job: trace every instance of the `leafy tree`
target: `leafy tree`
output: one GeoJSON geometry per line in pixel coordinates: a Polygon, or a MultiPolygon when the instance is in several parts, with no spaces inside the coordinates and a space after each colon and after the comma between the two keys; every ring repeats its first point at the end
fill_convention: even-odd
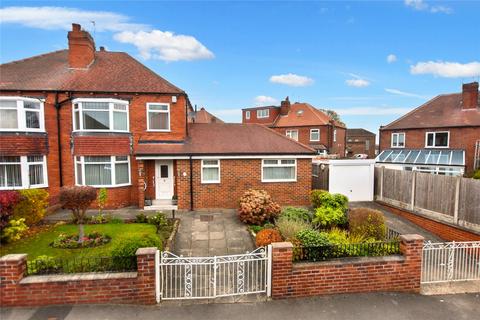
{"type": "Polygon", "coordinates": [[[102,214],[106,204],[108,197],[107,189],[105,188],[101,188],[99,191],[97,201],[99,209],[99,214],[102,214]]]}
{"type": "Polygon", "coordinates": [[[78,242],[82,243],[84,239],[84,224],[86,215],[86,211],[97,196],[95,188],[88,186],[73,186],[71,187],[62,187],[60,191],[60,200],[64,208],[71,210],[74,217],[74,219],[79,226],[79,235],[78,242]]]}
{"type": "Polygon", "coordinates": [[[332,119],[338,122],[343,125],[345,125],[343,121],[341,119],[337,112],[333,111],[334,110],[325,109],[321,109],[319,110],[325,113],[332,119]]]}

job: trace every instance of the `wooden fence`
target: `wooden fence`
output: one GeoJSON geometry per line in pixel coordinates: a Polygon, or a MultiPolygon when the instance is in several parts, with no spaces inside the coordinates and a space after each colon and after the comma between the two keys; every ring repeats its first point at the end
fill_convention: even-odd
{"type": "Polygon", "coordinates": [[[318,163],[312,163],[312,189],[319,189],[328,190],[329,188],[329,166],[324,164],[322,168],[322,164],[318,163]]]}
{"type": "Polygon", "coordinates": [[[410,171],[387,169],[383,167],[375,167],[375,198],[386,203],[430,216],[447,222],[466,227],[480,232],[480,180],[459,177],[439,175],[410,171]]]}

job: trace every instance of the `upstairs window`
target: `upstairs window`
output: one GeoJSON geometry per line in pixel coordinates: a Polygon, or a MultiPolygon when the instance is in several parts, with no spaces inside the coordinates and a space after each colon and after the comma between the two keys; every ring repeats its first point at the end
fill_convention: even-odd
{"type": "Polygon", "coordinates": [[[286,130],[286,136],[294,140],[298,141],[298,130],[286,130]]]}
{"type": "Polygon", "coordinates": [[[202,164],[201,179],[202,183],[220,183],[220,160],[212,160],[208,159],[210,160],[202,160],[201,166],[202,164]]]}
{"type": "Polygon", "coordinates": [[[15,97],[0,97],[0,131],[44,131],[44,103],[38,99],[33,98],[15,97]]]}
{"type": "Polygon", "coordinates": [[[263,159],[262,162],[262,182],[287,182],[296,181],[296,159],[263,159]]]}
{"type": "Polygon", "coordinates": [[[269,109],[261,109],[257,110],[257,118],[268,118],[269,116],[269,109]]]}
{"type": "Polygon", "coordinates": [[[311,129],[310,132],[310,141],[320,141],[320,130],[318,129],[311,129]]]}
{"type": "Polygon", "coordinates": [[[38,156],[6,156],[0,157],[0,189],[22,189],[29,188],[48,187],[47,178],[46,157],[42,155],[38,156]]]}
{"type": "Polygon", "coordinates": [[[392,133],[391,140],[391,147],[394,148],[404,148],[405,146],[405,133],[392,133]]]}
{"type": "Polygon", "coordinates": [[[245,113],[245,117],[246,119],[250,119],[250,111],[246,111],[245,113]]]}
{"type": "Polygon", "coordinates": [[[334,129],[333,134],[333,141],[336,142],[337,140],[337,131],[338,130],[334,129]]]}
{"type": "Polygon", "coordinates": [[[443,132],[427,132],[426,135],[426,144],[425,146],[429,148],[448,148],[449,144],[449,133],[450,132],[447,131],[443,132]]]}
{"type": "Polygon", "coordinates": [[[170,108],[169,104],[163,103],[147,103],[147,131],[170,131],[170,108]]]}
{"type": "Polygon", "coordinates": [[[75,131],[104,131],[125,132],[129,132],[129,125],[128,102],[123,100],[109,99],[75,99],[73,102],[73,122],[75,131]]]}

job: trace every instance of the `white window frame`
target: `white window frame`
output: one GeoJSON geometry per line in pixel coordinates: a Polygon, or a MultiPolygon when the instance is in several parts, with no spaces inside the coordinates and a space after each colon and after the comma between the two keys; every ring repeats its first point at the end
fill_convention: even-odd
{"type": "Polygon", "coordinates": [[[258,119],[265,118],[269,118],[269,109],[258,109],[257,112],[257,117],[258,119]]]}
{"type": "Polygon", "coordinates": [[[44,158],[41,162],[28,162],[28,156],[11,156],[14,157],[19,157],[21,162],[0,162],[0,164],[20,164],[21,172],[21,178],[22,186],[0,186],[0,190],[14,190],[25,189],[44,188],[48,187],[48,182],[47,161],[45,155],[36,155],[44,158]],[[38,164],[42,164],[43,168],[42,167],[43,173],[43,179],[44,183],[40,184],[30,185],[30,176],[29,172],[30,168],[30,165],[36,165],[38,164]]]}
{"type": "Polygon", "coordinates": [[[450,132],[448,131],[427,131],[425,135],[425,148],[435,148],[440,149],[445,148],[449,148],[450,136],[450,132]],[[445,146],[435,146],[436,136],[437,133],[447,133],[447,145],[445,146]],[[428,143],[428,136],[429,134],[433,134],[433,146],[429,146],[428,143]]]}
{"type": "Polygon", "coordinates": [[[204,184],[217,184],[221,182],[221,173],[220,160],[218,159],[204,159],[206,160],[201,160],[201,183],[204,184]],[[204,178],[203,169],[206,168],[217,168],[218,170],[218,180],[205,180],[204,178]],[[217,161],[217,163],[216,165],[210,164],[205,164],[204,161],[217,161]]]}
{"type": "Polygon", "coordinates": [[[245,119],[249,120],[250,118],[250,111],[245,111],[245,119]]]}
{"type": "MultiPolygon", "coordinates": [[[[115,156],[110,156],[110,162],[87,162],[87,164],[110,164],[111,176],[111,180],[112,184],[106,185],[88,185],[93,187],[98,188],[106,187],[111,188],[127,186],[131,186],[131,172],[130,155],[119,155],[122,156],[126,156],[128,160],[121,160],[117,161],[115,156]],[[128,183],[118,184],[115,183],[116,179],[116,173],[115,166],[117,163],[121,164],[128,163],[128,183]]],[[[75,185],[80,186],[85,186],[85,170],[85,156],[74,156],[75,185]],[[80,164],[82,169],[81,184],[78,183],[78,175],[77,164],[80,164]],[[80,157],[80,160],[76,159],[80,157]]],[[[105,156],[97,156],[100,157],[107,157],[105,156]]],[[[90,157],[96,157],[95,155],[90,157]]]]}
{"type": "Polygon", "coordinates": [[[333,134],[333,142],[336,142],[337,140],[337,131],[338,130],[334,129],[333,134]]]}
{"type": "Polygon", "coordinates": [[[125,100],[114,99],[108,98],[80,98],[72,100],[72,124],[73,132],[129,132],[129,102],[125,100]],[[111,128],[107,129],[83,129],[84,126],[83,121],[83,102],[101,102],[108,103],[109,105],[108,111],[104,111],[109,113],[109,124],[111,128]],[[114,130],[114,118],[113,116],[114,112],[123,112],[127,114],[127,126],[126,130],[114,130]],[[115,104],[121,104],[126,106],[126,110],[115,110],[114,107],[115,104]],[[78,111],[79,115],[79,128],[76,127],[75,115],[78,111]],[[78,105],[78,109],[76,109],[75,105],[78,105]]]}
{"type": "Polygon", "coordinates": [[[320,129],[310,129],[310,141],[320,141],[320,129]],[[314,133],[318,133],[318,139],[312,139],[312,134],[314,133]]]}
{"type": "Polygon", "coordinates": [[[298,141],[298,130],[290,129],[291,130],[286,130],[286,136],[296,141],[298,141]],[[296,137],[293,137],[294,133],[296,137]]]}
{"type": "Polygon", "coordinates": [[[261,181],[264,182],[296,182],[297,180],[297,160],[295,159],[285,159],[281,158],[283,159],[263,159],[261,161],[261,181]],[[266,167],[294,167],[295,169],[294,178],[292,179],[268,179],[264,178],[264,168],[268,168],[266,167]],[[272,160],[276,160],[278,164],[265,164],[265,160],[272,161],[272,160]],[[295,162],[292,164],[282,164],[282,161],[286,161],[285,160],[289,161],[293,160],[295,162]]]}
{"type": "Polygon", "coordinates": [[[146,113],[147,131],[152,132],[170,132],[171,130],[171,120],[170,105],[169,103],[157,102],[150,102],[146,104],[146,113]],[[150,112],[155,113],[166,113],[168,116],[168,129],[151,129],[150,127],[149,118],[149,114],[150,112]],[[167,110],[150,110],[150,106],[152,106],[153,105],[160,105],[167,106],[167,110]]]}
{"type": "Polygon", "coordinates": [[[10,110],[17,110],[17,128],[0,128],[0,131],[17,132],[45,132],[45,127],[44,104],[44,99],[31,98],[16,96],[1,96],[0,100],[5,101],[16,101],[17,107],[10,110]],[[39,122],[40,128],[27,128],[26,123],[26,111],[34,112],[39,112],[39,122]],[[25,101],[39,103],[40,109],[37,111],[37,109],[24,109],[24,103],[25,101]]]}
{"type": "Polygon", "coordinates": [[[395,132],[391,134],[391,148],[405,148],[406,142],[406,136],[405,132],[395,132]],[[399,146],[398,143],[399,139],[398,139],[400,135],[403,135],[403,146],[399,146]],[[394,136],[398,137],[397,138],[397,145],[394,145],[394,136]]]}

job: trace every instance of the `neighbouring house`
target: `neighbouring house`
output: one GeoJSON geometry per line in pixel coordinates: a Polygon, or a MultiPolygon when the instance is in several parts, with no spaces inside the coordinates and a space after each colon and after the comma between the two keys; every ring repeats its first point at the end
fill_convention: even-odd
{"type": "Polygon", "coordinates": [[[68,34],[68,49],[49,53],[0,65],[0,190],[34,188],[46,188],[55,204],[61,186],[84,185],[108,188],[108,209],[134,205],[143,208],[146,199],[154,204],[148,208],[154,209],[172,205],[172,200],[178,199],[178,209],[223,208],[235,208],[240,195],[248,188],[261,188],[267,190],[280,205],[306,205],[311,184],[311,159],[315,154],[314,150],[260,125],[250,125],[214,123],[189,123],[189,115],[194,111],[185,92],[153,72],[126,53],[106,51],[102,46],[97,52],[93,38],[76,23],[68,34]]]}
{"type": "Polygon", "coordinates": [[[195,110],[193,112],[189,112],[189,122],[194,123],[225,123],[222,120],[210,113],[203,107],[202,107],[197,111],[195,106],[195,110]]]}
{"type": "Polygon", "coordinates": [[[375,141],[376,135],[368,130],[360,128],[354,128],[352,129],[347,129],[347,143],[346,147],[347,151],[347,156],[352,157],[357,154],[364,154],[368,155],[368,158],[371,159],[375,158],[376,154],[375,147],[375,141]]]}
{"type": "Polygon", "coordinates": [[[463,84],[462,93],[446,94],[440,95],[436,97],[389,124],[380,128],[380,153],[376,162],[387,167],[406,170],[413,170],[437,174],[456,175],[471,174],[475,169],[480,167],[480,113],[479,86],[478,82],[463,84]]]}
{"type": "Polygon", "coordinates": [[[295,103],[291,104],[288,97],[278,106],[267,106],[242,109],[242,122],[247,124],[254,123],[265,125],[290,138],[314,149],[320,154],[335,154],[342,158],[345,157],[346,135],[346,128],[344,124],[334,120],[322,111],[307,103],[295,103]]]}

